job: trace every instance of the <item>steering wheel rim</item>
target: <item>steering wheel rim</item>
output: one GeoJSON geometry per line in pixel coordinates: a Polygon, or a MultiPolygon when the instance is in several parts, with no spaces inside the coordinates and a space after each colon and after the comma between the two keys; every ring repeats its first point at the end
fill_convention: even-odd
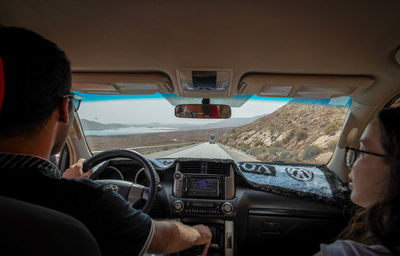
{"type": "MultiPolygon", "coordinates": [[[[113,149],[111,150],[107,150],[97,154],[87,159],[83,164],[82,172],[85,172],[97,165],[105,161],[116,158],[126,158],[131,159],[136,161],[143,167],[146,174],[149,179],[150,184],[148,188],[148,197],[144,205],[141,210],[147,213],[150,211],[153,202],[156,196],[157,192],[157,183],[156,172],[152,164],[144,156],[137,152],[132,150],[124,149],[113,149]]],[[[134,184],[133,181],[129,183],[134,184]]]]}

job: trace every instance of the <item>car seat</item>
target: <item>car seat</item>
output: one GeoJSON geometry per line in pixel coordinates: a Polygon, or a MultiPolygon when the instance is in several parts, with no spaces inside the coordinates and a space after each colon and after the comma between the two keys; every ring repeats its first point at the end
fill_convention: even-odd
{"type": "Polygon", "coordinates": [[[75,256],[79,255],[96,256],[101,255],[99,247],[94,237],[84,225],[76,219],[63,213],[40,206],[7,197],[0,196],[0,250],[2,255],[50,255],[75,256]]]}

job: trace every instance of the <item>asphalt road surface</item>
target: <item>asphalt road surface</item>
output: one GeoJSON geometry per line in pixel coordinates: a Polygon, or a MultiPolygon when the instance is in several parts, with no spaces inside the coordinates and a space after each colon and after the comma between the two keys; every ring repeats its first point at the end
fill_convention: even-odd
{"type": "Polygon", "coordinates": [[[232,159],[236,161],[257,161],[257,159],[238,150],[231,148],[218,144],[211,144],[207,142],[185,147],[175,149],[146,155],[147,157],[158,158],[178,158],[182,157],[187,158],[185,157],[196,158],[207,158],[228,159],[232,159]]]}

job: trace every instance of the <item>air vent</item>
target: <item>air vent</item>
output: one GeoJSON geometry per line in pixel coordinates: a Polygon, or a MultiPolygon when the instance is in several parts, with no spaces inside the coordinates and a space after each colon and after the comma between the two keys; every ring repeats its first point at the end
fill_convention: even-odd
{"type": "Polygon", "coordinates": [[[207,174],[213,174],[226,176],[230,176],[230,164],[214,162],[208,162],[207,169],[207,174]]]}
{"type": "Polygon", "coordinates": [[[200,162],[179,162],[179,171],[182,173],[201,173],[202,169],[202,163],[200,162]]]}

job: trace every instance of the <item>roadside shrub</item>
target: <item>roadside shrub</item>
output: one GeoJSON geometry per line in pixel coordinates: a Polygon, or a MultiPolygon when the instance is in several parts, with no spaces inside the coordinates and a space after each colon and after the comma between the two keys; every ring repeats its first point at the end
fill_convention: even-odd
{"type": "Polygon", "coordinates": [[[331,136],[335,135],[335,134],[340,128],[342,124],[342,123],[338,121],[334,121],[336,122],[333,122],[326,126],[324,130],[325,134],[331,136]]]}
{"type": "Polygon", "coordinates": [[[249,153],[251,155],[258,157],[260,155],[265,153],[266,152],[266,148],[264,147],[257,147],[249,149],[247,153],[249,153]]]}
{"type": "Polygon", "coordinates": [[[287,162],[300,162],[295,160],[297,158],[298,158],[297,154],[296,152],[284,151],[280,153],[279,160],[287,162]]]}
{"type": "Polygon", "coordinates": [[[302,158],[304,160],[310,160],[314,158],[318,155],[320,154],[321,150],[318,146],[314,145],[309,145],[304,147],[300,154],[300,158],[302,158]]]}
{"type": "Polygon", "coordinates": [[[334,123],[333,123],[329,124],[329,125],[325,127],[324,131],[326,135],[332,136],[337,132],[338,128],[338,126],[334,123]]]}
{"type": "Polygon", "coordinates": [[[328,149],[332,152],[334,151],[338,142],[338,141],[336,138],[335,140],[331,140],[328,144],[328,149]]]}
{"type": "Polygon", "coordinates": [[[240,150],[247,153],[248,151],[249,153],[250,147],[248,146],[242,146],[238,148],[240,149],[238,150],[240,150]]]}
{"type": "Polygon", "coordinates": [[[279,147],[276,147],[272,146],[268,148],[267,151],[268,153],[275,154],[283,151],[283,148],[279,147]]]}
{"type": "Polygon", "coordinates": [[[305,116],[307,112],[305,109],[303,109],[298,112],[298,116],[305,116]]]}
{"type": "Polygon", "coordinates": [[[296,130],[296,140],[299,141],[306,139],[308,136],[308,135],[307,131],[303,128],[300,128],[296,130]]]}
{"type": "Polygon", "coordinates": [[[290,154],[290,153],[286,151],[282,152],[281,152],[280,156],[280,160],[284,160],[291,155],[290,154]]]}
{"type": "Polygon", "coordinates": [[[284,144],[280,141],[274,143],[270,146],[277,147],[283,148],[284,146],[284,144]]]}
{"type": "Polygon", "coordinates": [[[257,156],[257,159],[261,161],[270,161],[270,159],[271,155],[269,154],[264,154],[257,156]]]}
{"type": "Polygon", "coordinates": [[[264,145],[263,141],[260,141],[260,140],[256,142],[255,145],[256,147],[263,146],[264,145]]]}
{"type": "Polygon", "coordinates": [[[278,125],[272,124],[270,127],[270,128],[271,133],[280,133],[283,129],[282,127],[278,125]]]}

